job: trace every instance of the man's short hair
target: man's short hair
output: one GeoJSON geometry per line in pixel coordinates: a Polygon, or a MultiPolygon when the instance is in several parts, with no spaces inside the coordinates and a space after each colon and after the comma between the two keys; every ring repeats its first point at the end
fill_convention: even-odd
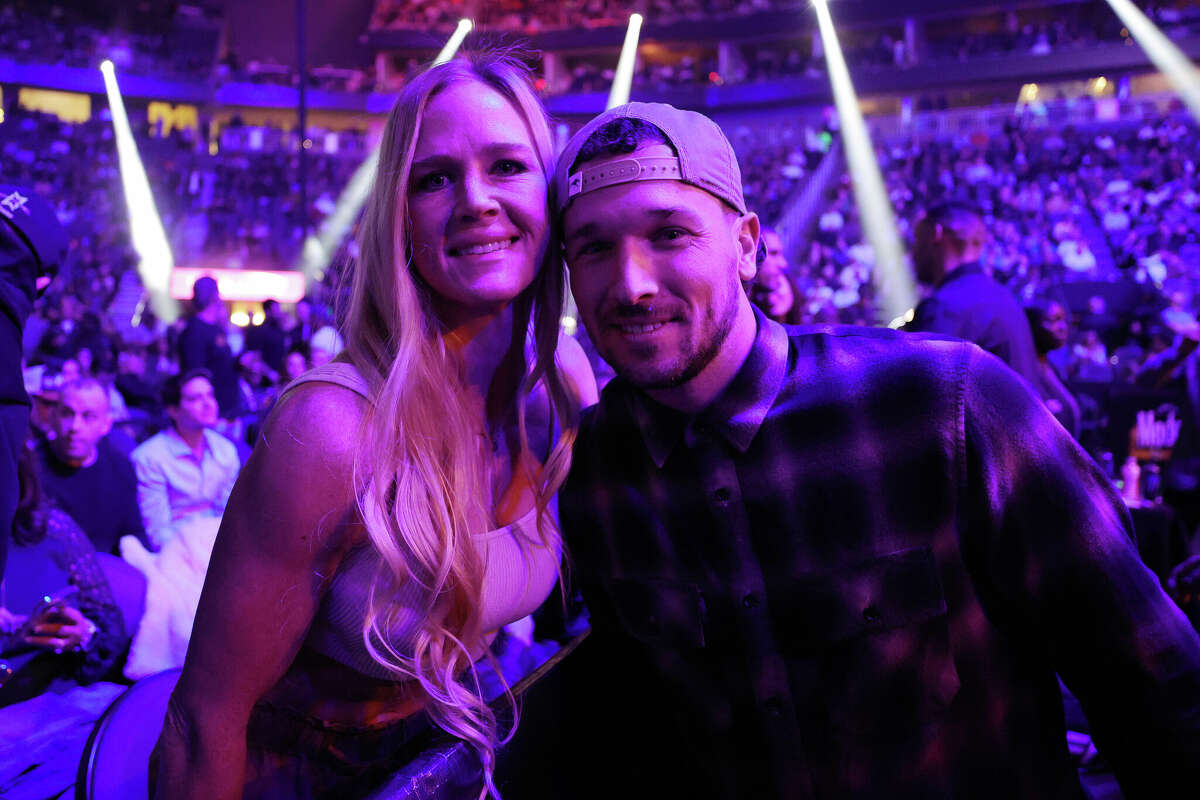
{"type": "Polygon", "coordinates": [[[212,374],[207,368],[194,368],[185,372],[171,376],[165,381],[162,391],[162,399],[165,407],[178,407],[181,401],[182,389],[187,383],[198,377],[203,377],[212,385],[213,378],[212,374]]]}
{"type": "Polygon", "coordinates": [[[677,150],[662,130],[650,122],[636,118],[623,117],[612,120],[594,131],[583,144],[570,169],[574,170],[580,165],[602,157],[630,154],[643,147],[655,144],[666,144],[674,155],[678,155],[677,150]]]}
{"type": "Polygon", "coordinates": [[[980,243],[986,236],[982,211],[968,204],[956,201],[936,204],[928,209],[918,224],[922,228],[940,225],[955,240],[961,244],[969,242],[980,243]]]}
{"type": "Polygon", "coordinates": [[[195,310],[202,311],[220,300],[218,285],[215,279],[210,276],[205,275],[196,280],[193,287],[193,293],[192,304],[195,310]]]}
{"type": "Polygon", "coordinates": [[[111,405],[109,395],[109,387],[102,381],[94,377],[81,377],[64,384],[59,390],[59,398],[65,397],[66,393],[93,389],[99,392],[104,399],[106,409],[111,411],[111,405]]]}

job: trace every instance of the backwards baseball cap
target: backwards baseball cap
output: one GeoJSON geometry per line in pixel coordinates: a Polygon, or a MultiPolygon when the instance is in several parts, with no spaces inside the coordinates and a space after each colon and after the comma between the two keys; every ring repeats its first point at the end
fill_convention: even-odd
{"type": "Polygon", "coordinates": [[[54,275],[60,265],[67,248],[67,236],[51,207],[32,191],[21,187],[0,184],[0,219],[11,227],[30,250],[37,262],[40,275],[54,275]]]}
{"type": "Polygon", "coordinates": [[[555,196],[556,212],[561,215],[576,196],[612,185],[645,180],[678,180],[708,192],[743,214],[747,211],[743,193],[740,169],[731,145],[720,128],[709,118],[696,112],[678,109],[668,104],[634,102],[607,110],[588,123],[572,137],[559,159],[555,175],[555,196]],[[581,164],[575,171],[571,168],[583,146],[594,133],[606,124],[622,118],[642,120],[660,129],[677,153],[677,157],[642,158],[633,153],[581,164]]]}

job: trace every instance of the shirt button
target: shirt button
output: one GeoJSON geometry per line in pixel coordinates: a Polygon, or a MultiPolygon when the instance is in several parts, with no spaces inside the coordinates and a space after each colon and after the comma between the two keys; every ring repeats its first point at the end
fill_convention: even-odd
{"type": "Polygon", "coordinates": [[[882,617],[880,610],[875,605],[869,605],[862,612],[864,620],[869,623],[873,624],[879,622],[882,617]]]}
{"type": "Polygon", "coordinates": [[[781,716],[783,708],[783,702],[777,697],[771,697],[766,701],[764,705],[767,712],[770,716],[775,717],[781,716]]]}
{"type": "Polygon", "coordinates": [[[746,594],[743,598],[743,604],[746,608],[751,609],[758,607],[760,601],[757,595],[751,592],[746,594]]]}
{"type": "Polygon", "coordinates": [[[728,487],[720,487],[713,492],[713,496],[717,502],[726,503],[730,499],[732,492],[728,487]]]}

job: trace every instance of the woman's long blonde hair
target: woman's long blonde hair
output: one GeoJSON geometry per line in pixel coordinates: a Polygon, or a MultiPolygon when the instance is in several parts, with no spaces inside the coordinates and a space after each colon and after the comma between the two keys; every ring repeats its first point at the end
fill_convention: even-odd
{"type": "Polygon", "coordinates": [[[546,547],[559,547],[559,532],[547,513],[548,504],[567,475],[580,400],[554,359],[566,287],[560,247],[549,245],[533,282],[513,303],[511,343],[488,392],[486,421],[467,403],[461,360],[447,347],[426,286],[411,264],[407,195],[410,169],[425,107],[435,94],[453,84],[476,80],[507,98],[525,119],[548,186],[551,182],[555,155],[545,111],[530,86],[528,69],[507,54],[492,52],[464,56],[432,68],[410,82],[391,111],[383,134],[376,180],[364,210],[346,317],[346,354],[371,387],[375,399],[366,419],[355,470],[361,516],[385,566],[372,588],[363,634],[371,656],[401,679],[418,681],[428,699],[426,709],[438,726],[472,744],[483,762],[486,792],[496,793],[492,778],[495,748],[500,741],[495,716],[481,697],[471,655],[483,648],[481,600],[484,563],[471,537],[493,527],[489,471],[479,444],[489,428],[516,414],[522,453],[529,453],[524,402],[539,381],[546,389],[559,435],[544,465],[533,476],[540,539],[546,547]],[[398,589],[415,580],[429,599],[412,654],[397,651],[386,636],[399,612],[395,599],[398,589]],[[535,345],[532,370],[526,362],[526,344],[531,331],[535,345]]]}

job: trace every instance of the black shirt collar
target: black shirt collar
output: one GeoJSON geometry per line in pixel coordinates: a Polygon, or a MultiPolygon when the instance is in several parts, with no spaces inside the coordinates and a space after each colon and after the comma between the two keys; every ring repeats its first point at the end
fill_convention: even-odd
{"type": "Polygon", "coordinates": [[[630,411],[640,430],[649,452],[656,465],[661,469],[687,428],[708,427],[743,453],[748,449],[781,390],[786,372],[789,342],[786,330],[780,325],[768,319],[758,308],[753,307],[758,329],[750,353],[730,383],[707,408],[694,415],[687,415],[658,403],[641,390],[632,389],[629,396],[630,411]]]}

